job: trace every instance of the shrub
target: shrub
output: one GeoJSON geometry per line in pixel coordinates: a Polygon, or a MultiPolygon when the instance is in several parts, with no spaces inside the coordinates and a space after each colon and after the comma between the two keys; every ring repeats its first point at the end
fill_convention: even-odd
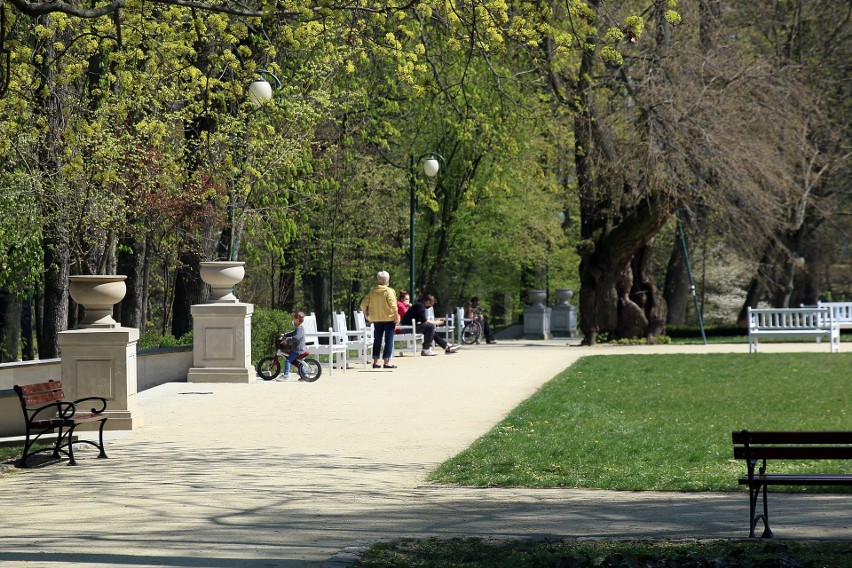
{"type": "Polygon", "coordinates": [[[252,318],[252,336],[251,340],[252,360],[253,365],[257,363],[262,358],[272,353],[274,338],[279,333],[290,331],[293,327],[291,320],[291,313],[281,310],[274,310],[259,308],[255,307],[252,318]]]}
{"type": "Polygon", "coordinates": [[[162,335],[155,331],[147,331],[141,335],[137,345],[137,350],[143,351],[162,348],[192,346],[193,344],[193,333],[189,332],[177,339],[171,334],[162,335]]]}

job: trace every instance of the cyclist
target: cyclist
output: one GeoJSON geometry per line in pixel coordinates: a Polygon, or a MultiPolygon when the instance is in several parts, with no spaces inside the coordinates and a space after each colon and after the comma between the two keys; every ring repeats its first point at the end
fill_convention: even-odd
{"type": "Polygon", "coordinates": [[[482,312],[484,311],[480,306],[480,297],[474,296],[465,304],[465,318],[473,320],[479,317],[482,324],[482,329],[486,339],[486,344],[492,344],[496,343],[496,339],[492,333],[487,319],[482,312]]]}
{"type": "Polygon", "coordinates": [[[279,380],[283,381],[288,379],[291,363],[307,350],[305,338],[306,336],[305,331],[302,325],[304,321],[305,316],[302,311],[292,312],[292,322],[295,329],[284,334],[285,340],[288,344],[289,352],[285,360],[283,374],[279,380]]]}

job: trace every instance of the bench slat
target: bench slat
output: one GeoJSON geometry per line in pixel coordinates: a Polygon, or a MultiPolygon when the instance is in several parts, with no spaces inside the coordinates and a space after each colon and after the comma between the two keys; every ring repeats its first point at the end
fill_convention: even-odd
{"type": "Polygon", "coordinates": [[[739,459],[797,459],[808,460],[831,459],[852,459],[852,446],[847,447],[839,446],[807,446],[801,447],[779,446],[742,446],[734,448],[734,458],[739,459]]]}
{"type": "Polygon", "coordinates": [[[852,431],[733,431],[731,440],[736,444],[752,443],[757,444],[812,444],[816,445],[831,444],[852,444],[852,431]]]}
{"type": "Polygon", "coordinates": [[[806,485],[810,486],[831,485],[852,485],[852,474],[766,474],[762,475],[755,475],[751,481],[747,475],[739,479],[739,485],[759,484],[764,485],[806,485]]]}

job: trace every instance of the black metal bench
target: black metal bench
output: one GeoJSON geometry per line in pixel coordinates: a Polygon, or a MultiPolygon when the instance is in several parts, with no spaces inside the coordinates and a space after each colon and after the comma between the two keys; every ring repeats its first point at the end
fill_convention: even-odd
{"type": "Polygon", "coordinates": [[[73,401],[66,400],[60,380],[20,386],[15,384],[14,389],[19,398],[26,424],[26,434],[24,450],[20,463],[20,467],[27,467],[28,458],[39,452],[53,451],[53,458],[58,459],[60,454],[68,456],[70,465],[77,465],[73,452],[73,445],[78,442],[92,445],[100,450],[98,458],[106,458],[103,440],[103,428],[108,417],[104,412],[106,408],[106,399],[99,397],[89,397],[73,401]],[[99,431],[99,442],[74,438],[74,430],[80,424],[100,422],[99,431]],[[33,451],[33,447],[44,435],[56,431],[56,437],[52,447],[33,451]],[[95,404],[91,409],[80,411],[81,403],[95,404]]]}
{"type": "Polygon", "coordinates": [[[769,538],[773,536],[769,526],[767,502],[767,490],[769,485],[803,486],[852,486],[852,474],[807,473],[803,474],[766,474],[768,460],[852,460],[852,431],[753,431],[743,430],[732,432],[735,458],[746,460],[748,471],[739,481],[739,485],[748,485],[750,498],[750,537],[754,537],[757,524],[762,520],[764,524],[763,538],[769,538]],[[762,492],[763,510],[762,514],[757,514],[757,502],[762,492]]]}

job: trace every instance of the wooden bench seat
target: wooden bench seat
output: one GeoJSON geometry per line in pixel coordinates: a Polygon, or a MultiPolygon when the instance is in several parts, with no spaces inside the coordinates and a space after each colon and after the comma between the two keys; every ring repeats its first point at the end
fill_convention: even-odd
{"type": "Polygon", "coordinates": [[[99,397],[88,397],[72,401],[66,399],[60,381],[52,381],[24,386],[15,385],[14,389],[19,398],[26,425],[26,433],[23,453],[20,463],[20,467],[27,467],[27,461],[33,454],[49,451],[53,452],[52,457],[57,459],[62,455],[68,456],[70,466],[77,465],[73,451],[73,444],[78,443],[89,444],[99,449],[99,458],[106,458],[103,440],[103,430],[108,416],[104,413],[106,409],[106,399],[99,397]],[[81,424],[99,422],[99,442],[74,438],[74,429],[81,424]],[[52,447],[33,451],[33,446],[41,441],[47,441],[47,435],[55,431],[56,435],[52,447]]]}
{"type": "Polygon", "coordinates": [[[764,524],[763,538],[769,538],[773,536],[769,526],[767,486],[852,486],[852,474],[834,473],[807,473],[783,474],[767,473],[767,460],[852,460],[852,431],[753,431],[743,430],[732,432],[735,458],[746,460],[747,472],[739,481],[739,485],[747,485],[749,489],[750,505],[750,537],[754,537],[757,524],[762,520],[764,524]],[[757,502],[762,494],[763,510],[762,514],[757,514],[757,502]]]}

